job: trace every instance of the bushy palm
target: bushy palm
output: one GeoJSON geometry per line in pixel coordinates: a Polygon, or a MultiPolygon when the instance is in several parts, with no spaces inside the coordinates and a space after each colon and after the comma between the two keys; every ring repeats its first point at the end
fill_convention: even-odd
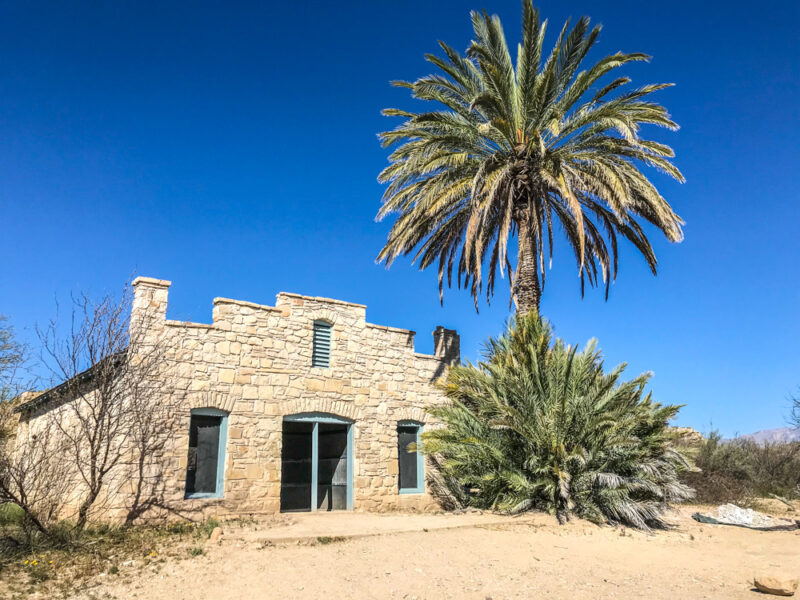
{"type": "Polygon", "coordinates": [[[443,385],[450,402],[429,410],[445,426],[423,434],[423,452],[439,456],[444,474],[461,484],[478,487],[478,493],[470,500],[479,506],[514,512],[537,508],[554,513],[561,522],[573,514],[597,522],[608,521],[645,529],[665,526],[663,514],[669,502],[689,498],[693,491],[678,481],[677,473],[688,465],[682,455],[672,447],[667,422],[679,411],[679,406],[662,406],[643,393],[648,374],[622,382],[623,365],[605,374],[601,354],[592,340],[581,352],[552,337],[550,326],[534,313],[518,317],[501,338],[488,341],[484,360],[476,366],[469,365],[451,368],[443,385]]]}
{"type": "Polygon", "coordinates": [[[445,57],[427,55],[426,59],[442,71],[413,82],[394,82],[411,90],[414,98],[441,104],[441,110],[417,113],[396,109],[385,109],[384,114],[406,118],[396,129],[380,134],[384,146],[396,146],[378,180],[388,184],[378,218],[399,213],[378,260],[391,264],[396,257],[415,252],[421,269],[438,263],[440,297],[445,275],[449,286],[456,266],[458,285],[468,286],[477,304],[485,279],[487,299],[492,295],[497,271],[507,272],[519,314],[539,306],[546,258],[552,260],[554,232],[560,229],[576,257],[583,292],[584,283],[608,285],[616,277],[618,235],[634,244],[655,274],[656,256],[637,218],[653,224],[672,241],[682,240],[682,221],[639,168],[649,165],[682,182],[682,175],[669,159],[674,155],[668,146],[641,137],[639,126],[649,124],[676,129],[665,108],[648,97],[668,84],[652,84],[620,93],[630,79],[622,76],[604,83],[603,78],[625,64],[650,58],[640,53],[608,55],[584,70],[579,70],[599,36],[600,26],[590,29],[589,18],[582,18],[570,29],[567,20],[550,55],[542,55],[546,26],[529,0],[524,0],[522,40],[513,63],[498,16],[472,12],[475,37],[464,56],[440,41],[445,57]],[[518,236],[516,267],[507,257],[509,241],[518,236]]]}

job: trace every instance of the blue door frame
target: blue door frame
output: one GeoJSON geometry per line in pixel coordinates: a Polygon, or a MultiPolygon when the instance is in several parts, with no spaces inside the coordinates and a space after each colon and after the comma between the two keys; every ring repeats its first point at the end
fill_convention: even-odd
{"type": "Polygon", "coordinates": [[[313,424],[312,435],[311,494],[311,511],[317,511],[318,493],[319,449],[319,424],[339,424],[347,426],[347,475],[346,498],[347,510],[353,510],[353,483],[354,479],[353,472],[353,446],[353,421],[327,413],[310,412],[284,416],[283,420],[291,422],[304,422],[313,424]]]}

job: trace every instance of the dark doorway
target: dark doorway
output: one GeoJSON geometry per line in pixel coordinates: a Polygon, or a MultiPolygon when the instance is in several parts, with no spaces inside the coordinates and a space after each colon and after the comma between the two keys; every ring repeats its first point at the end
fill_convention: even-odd
{"type": "Polygon", "coordinates": [[[280,505],[281,511],[287,512],[294,511],[311,511],[312,459],[312,438],[314,423],[284,421],[283,427],[281,487],[280,505]]]}
{"type": "Polygon", "coordinates": [[[347,426],[343,425],[320,423],[319,428],[319,451],[317,505],[318,510],[343,510],[347,508],[347,426]]]}
{"type": "Polygon", "coordinates": [[[340,417],[323,413],[302,413],[285,417],[283,423],[282,456],[280,508],[282,512],[321,510],[325,511],[353,509],[352,449],[353,441],[352,423],[340,417]]]}

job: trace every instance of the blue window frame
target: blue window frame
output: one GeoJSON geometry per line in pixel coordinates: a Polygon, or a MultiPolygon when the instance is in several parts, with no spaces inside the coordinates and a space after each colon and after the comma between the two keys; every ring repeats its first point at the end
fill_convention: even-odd
{"type": "Polygon", "coordinates": [[[420,438],[423,426],[421,422],[404,420],[399,422],[397,427],[398,445],[398,485],[400,494],[420,494],[425,492],[424,471],[424,457],[419,450],[420,438]]]}
{"type": "Polygon", "coordinates": [[[185,498],[223,498],[225,453],[227,438],[227,424],[228,414],[222,410],[211,408],[200,408],[191,410],[190,422],[189,443],[185,492],[185,498]]]}

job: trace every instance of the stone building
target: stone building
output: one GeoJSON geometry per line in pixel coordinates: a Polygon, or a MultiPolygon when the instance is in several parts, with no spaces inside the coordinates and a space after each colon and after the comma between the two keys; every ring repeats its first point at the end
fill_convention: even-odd
{"type": "MultiPolygon", "coordinates": [[[[414,449],[421,430],[432,425],[424,408],[444,399],[433,383],[444,374],[446,367],[459,361],[459,337],[455,331],[437,327],[434,333],[434,356],[414,352],[414,331],[367,323],[365,305],[281,292],[274,307],[224,298],[214,298],[211,324],[166,320],[169,281],[140,277],[133,282],[131,328],[142,328],[154,339],[163,339],[168,350],[166,371],[177,406],[169,448],[159,459],[160,499],[156,504],[174,514],[255,514],[281,511],[350,509],[359,511],[424,510],[436,505],[427,484],[431,469],[414,449]]],[[[22,406],[22,417],[32,423],[48,412],[41,399],[22,406]]],[[[123,484],[108,504],[121,514],[129,500],[123,484]]]]}

